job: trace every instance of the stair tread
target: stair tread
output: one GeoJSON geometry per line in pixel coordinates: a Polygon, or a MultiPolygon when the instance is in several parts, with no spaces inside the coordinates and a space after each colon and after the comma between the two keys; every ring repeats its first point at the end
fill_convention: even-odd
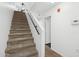
{"type": "Polygon", "coordinates": [[[11,30],[23,29],[29,29],[30,31],[30,28],[25,27],[23,28],[11,28],[11,30]]]}
{"type": "Polygon", "coordinates": [[[26,25],[23,26],[17,25],[15,26],[11,26],[12,30],[14,28],[26,28],[26,29],[30,27],[26,25]]]}
{"type": "Polygon", "coordinates": [[[19,48],[27,47],[32,46],[34,46],[34,43],[32,39],[29,43],[23,42],[25,43],[13,45],[10,46],[10,45],[7,46],[6,51],[13,50],[19,48]]]}
{"type": "Polygon", "coordinates": [[[17,26],[21,25],[22,26],[26,26],[27,28],[28,24],[23,24],[25,23],[21,24],[23,23],[18,24],[20,23],[16,24],[16,23],[13,25],[11,26],[17,26]]]}
{"type": "Polygon", "coordinates": [[[18,30],[10,31],[10,33],[14,34],[14,33],[30,33],[30,30],[21,30],[19,31],[19,30],[17,31],[18,30]],[[22,31],[22,32],[21,32],[22,31]]]}
{"type": "Polygon", "coordinates": [[[24,13],[16,11],[15,10],[12,22],[10,31],[9,35],[9,39],[7,43],[7,47],[5,51],[5,55],[9,57],[34,57],[38,56],[38,55],[34,42],[30,28],[26,17],[24,13]]]}
{"type": "Polygon", "coordinates": [[[16,27],[14,26],[20,26],[18,27],[23,26],[29,27],[28,24],[15,24],[10,27],[14,27],[12,26],[16,27]]]}
{"type": "Polygon", "coordinates": [[[11,23],[19,23],[20,21],[20,23],[24,22],[29,23],[27,21],[22,19],[21,21],[20,19],[18,20],[19,19],[15,20],[11,23]]]}
{"type": "Polygon", "coordinates": [[[33,37],[25,37],[21,38],[17,38],[8,40],[8,42],[18,41],[23,40],[33,39],[33,37]]]}
{"type": "Polygon", "coordinates": [[[29,34],[30,30],[11,30],[10,33],[23,33],[28,32],[29,34]]]}
{"type": "Polygon", "coordinates": [[[27,26],[11,26],[11,28],[30,28],[27,26]]]}
{"type": "Polygon", "coordinates": [[[10,35],[22,35],[27,34],[31,34],[31,32],[27,32],[25,33],[10,33],[10,35]]]}
{"type": "Polygon", "coordinates": [[[9,31],[25,31],[30,30],[30,28],[28,29],[12,29],[9,31]]]}
{"type": "Polygon", "coordinates": [[[14,30],[12,31],[17,30],[30,30],[28,29],[27,29],[23,28],[25,29],[22,28],[20,29],[11,29],[11,31],[14,30]]]}
{"type": "Polygon", "coordinates": [[[29,57],[35,54],[37,54],[37,52],[35,48],[36,47],[29,47],[31,48],[26,48],[17,52],[12,54],[8,54],[8,56],[17,57],[29,57]]]}

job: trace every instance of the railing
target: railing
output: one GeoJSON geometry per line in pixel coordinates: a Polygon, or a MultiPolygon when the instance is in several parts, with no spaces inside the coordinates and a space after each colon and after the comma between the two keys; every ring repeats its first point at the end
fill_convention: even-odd
{"type": "Polygon", "coordinates": [[[38,56],[40,57],[44,57],[45,55],[45,33],[44,29],[40,24],[36,17],[34,16],[29,12],[28,13],[25,11],[29,25],[30,28],[33,36],[34,37],[34,41],[36,45],[36,48],[38,52],[38,56]]]}
{"type": "Polygon", "coordinates": [[[30,18],[30,19],[32,22],[39,36],[39,34],[40,34],[37,28],[37,24],[36,26],[34,22],[33,22],[31,14],[28,14],[30,18]]]}

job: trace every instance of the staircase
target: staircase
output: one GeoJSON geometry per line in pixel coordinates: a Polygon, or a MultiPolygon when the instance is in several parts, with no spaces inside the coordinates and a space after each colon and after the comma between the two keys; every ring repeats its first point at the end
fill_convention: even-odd
{"type": "Polygon", "coordinates": [[[37,57],[38,56],[35,46],[33,39],[32,34],[29,27],[27,20],[27,19],[24,13],[22,12],[15,11],[14,14],[13,18],[10,32],[9,37],[9,39],[7,43],[7,47],[5,51],[6,58],[7,57],[37,57]]]}

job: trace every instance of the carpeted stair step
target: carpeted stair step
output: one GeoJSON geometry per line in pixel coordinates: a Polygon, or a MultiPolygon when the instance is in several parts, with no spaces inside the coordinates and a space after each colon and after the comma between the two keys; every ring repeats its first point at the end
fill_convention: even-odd
{"type": "Polygon", "coordinates": [[[19,25],[19,26],[15,24],[16,25],[12,25],[11,28],[14,27],[12,28],[17,27],[24,27],[29,28],[29,26],[27,25],[19,25]]]}
{"type": "Polygon", "coordinates": [[[29,28],[27,29],[20,28],[22,29],[12,29],[9,31],[16,31],[25,30],[29,30],[29,28]]]}
{"type": "Polygon", "coordinates": [[[12,22],[16,22],[19,21],[17,22],[24,21],[22,22],[26,21],[27,23],[27,19],[23,18],[15,18],[17,19],[13,19],[12,22]]]}
{"type": "Polygon", "coordinates": [[[26,26],[26,27],[30,25],[27,24],[21,23],[18,23],[14,24],[10,27],[15,26],[13,27],[18,26],[22,25],[20,26],[26,26]]]}
{"type": "Polygon", "coordinates": [[[30,30],[29,29],[25,30],[27,29],[23,30],[10,30],[10,33],[21,33],[30,32],[30,30]]]}
{"type": "Polygon", "coordinates": [[[16,34],[11,34],[9,35],[9,39],[12,39],[25,37],[31,37],[33,35],[30,33],[18,33],[16,34]]]}
{"type": "Polygon", "coordinates": [[[17,32],[19,31],[15,32],[10,32],[11,36],[13,33],[14,35],[21,34],[31,34],[31,32],[29,31],[23,31],[17,32]]]}
{"type": "Polygon", "coordinates": [[[18,20],[18,19],[11,22],[16,23],[20,23],[24,22],[29,23],[25,20],[20,20],[22,19],[18,20]]]}
{"type": "Polygon", "coordinates": [[[37,52],[34,45],[33,47],[25,48],[22,49],[17,51],[17,52],[11,54],[7,54],[6,56],[11,57],[29,57],[35,55],[37,55],[37,52]]]}
{"type": "Polygon", "coordinates": [[[9,45],[13,45],[22,43],[27,42],[27,43],[31,41],[33,41],[33,37],[26,37],[22,38],[17,38],[8,40],[7,44],[9,45]]]}
{"type": "Polygon", "coordinates": [[[11,26],[11,28],[21,28],[19,27],[24,28],[30,28],[26,25],[20,26],[15,25],[17,26],[11,26]]]}
{"type": "Polygon", "coordinates": [[[13,53],[17,52],[17,51],[22,49],[27,48],[34,46],[35,46],[33,40],[28,40],[30,41],[21,42],[17,44],[12,45],[8,45],[6,51],[5,52],[10,54],[13,53]]]}
{"type": "Polygon", "coordinates": [[[31,31],[29,25],[27,21],[27,19],[24,13],[16,11],[15,10],[14,14],[11,27],[9,36],[9,40],[7,42],[7,47],[5,51],[5,56],[10,57],[37,57],[38,55],[34,42],[34,39],[33,39],[31,31]]]}
{"type": "Polygon", "coordinates": [[[18,28],[14,27],[11,27],[11,30],[23,29],[29,29],[30,31],[30,28],[26,26],[27,27],[18,27],[20,28],[16,27],[18,28]]]}
{"type": "Polygon", "coordinates": [[[12,26],[15,26],[18,25],[16,26],[21,25],[24,26],[22,25],[27,25],[29,24],[21,23],[12,23],[12,26]]]}
{"type": "Polygon", "coordinates": [[[14,21],[13,20],[12,25],[17,24],[28,24],[28,22],[26,21],[14,21]],[[25,22],[27,23],[24,23],[25,22]]]}

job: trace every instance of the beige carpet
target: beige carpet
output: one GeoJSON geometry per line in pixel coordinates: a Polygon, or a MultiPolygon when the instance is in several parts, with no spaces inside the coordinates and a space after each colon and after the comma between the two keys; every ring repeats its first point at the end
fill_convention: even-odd
{"type": "Polygon", "coordinates": [[[15,11],[14,14],[13,18],[10,32],[9,37],[9,39],[7,43],[7,47],[5,51],[6,58],[7,57],[37,57],[38,56],[37,52],[33,39],[32,34],[29,27],[26,16],[25,15],[25,14],[21,12],[15,11]]]}

